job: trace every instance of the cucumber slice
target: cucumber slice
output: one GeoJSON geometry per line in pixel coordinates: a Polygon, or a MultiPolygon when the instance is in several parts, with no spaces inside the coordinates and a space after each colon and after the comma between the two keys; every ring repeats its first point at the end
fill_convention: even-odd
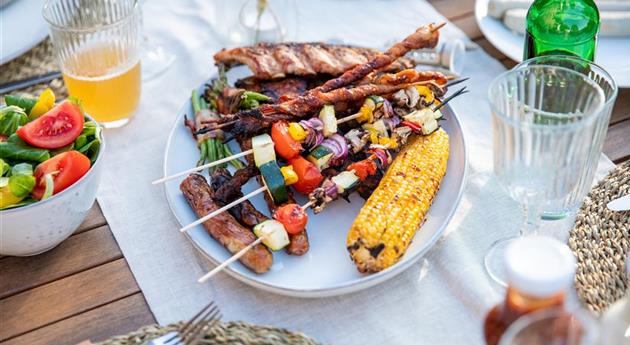
{"type": "Polygon", "coordinates": [[[319,117],[323,124],[323,133],[324,137],[328,137],[337,132],[337,120],[335,115],[334,106],[332,105],[325,105],[320,112],[319,117]]]}
{"type": "Polygon", "coordinates": [[[359,178],[351,171],[344,171],[334,176],[330,179],[338,186],[338,189],[343,189],[338,192],[342,193],[352,188],[359,182],[359,178]]]}
{"type": "Polygon", "coordinates": [[[289,244],[289,239],[288,234],[285,229],[283,225],[279,222],[275,220],[267,220],[263,222],[256,225],[253,229],[254,234],[258,237],[265,237],[262,241],[268,248],[274,251],[280,250],[285,247],[289,244]]]}
{"type": "Polygon", "coordinates": [[[273,199],[275,204],[280,205],[288,200],[288,194],[285,183],[284,178],[280,169],[276,161],[274,160],[262,165],[258,167],[261,173],[263,182],[268,189],[269,194],[273,199]]]}
{"type": "Polygon", "coordinates": [[[271,161],[276,162],[276,157],[274,148],[274,144],[271,137],[267,134],[262,134],[252,138],[252,147],[254,151],[254,158],[256,166],[260,168],[263,165],[271,161]]]}
{"type": "Polygon", "coordinates": [[[311,151],[307,157],[307,159],[311,162],[321,171],[327,167],[330,160],[334,154],[330,149],[321,145],[319,145],[311,151]]]}

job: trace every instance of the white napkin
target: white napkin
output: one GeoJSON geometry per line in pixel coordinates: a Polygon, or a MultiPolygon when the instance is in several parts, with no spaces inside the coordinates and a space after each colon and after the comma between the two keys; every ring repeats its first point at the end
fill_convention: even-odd
{"type": "MultiPolygon", "coordinates": [[[[211,299],[217,302],[227,320],[243,320],[301,331],[325,343],[336,344],[482,344],[482,320],[486,310],[500,299],[502,293],[492,285],[483,271],[482,260],[485,251],[494,240],[517,233],[522,217],[517,205],[502,192],[492,174],[489,110],[485,96],[489,82],[505,68],[480,49],[468,53],[468,65],[464,74],[472,78],[468,83],[471,93],[454,101],[453,106],[462,120],[470,155],[470,174],[464,196],[444,236],[420,262],[402,274],[378,286],[354,294],[322,299],[301,299],[278,296],[254,289],[222,273],[206,284],[196,284],[196,279],[211,268],[177,229],[178,225],[168,207],[162,188],[152,186],[149,182],[162,176],[163,155],[167,136],[180,107],[186,102],[192,88],[207,80],[215,71],[211,57],[221,46],[212,28],[213,8],[211,2],[199,0],[180,1],[176,7],[169,2],[156,0],[144,3],[145,32],[177,55],[177,60],[164,75],[143,85],[141,106],[134,120],[122,129],[106,131],[108,150],[98,200],[120,247],[153,313],[160,324],[189,318],[211,299]]],[[[299,39],[304,41],[338,39],[355,44],[379,47],[389,40],[402,38],[422,24],[446,20],[424,1],[320,1],[299,1],[299,39]]],[[[441,32],[444,40],[454,37],[468,40],[455,26],[449,24],[441,32]]],[[[604,157],[600,165],[604,171],[613,165],[604,157]]]]}

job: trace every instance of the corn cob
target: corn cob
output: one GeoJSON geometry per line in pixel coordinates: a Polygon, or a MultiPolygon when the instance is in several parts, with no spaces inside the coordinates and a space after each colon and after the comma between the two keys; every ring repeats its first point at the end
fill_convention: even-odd
{"type": "Polygon", "coordinates": [[[355,220],[347,236],[347,248],[359,271],[365,273],[372,273],[380,271],[396,263],[408,247],[416,231],[424,220],[446,170],[449,151],[449,141],[448,136],[444,129],[440,129],[429,136],[418,136],[412,139],[395,159],[378,186],[368,199],[355,220]]]}

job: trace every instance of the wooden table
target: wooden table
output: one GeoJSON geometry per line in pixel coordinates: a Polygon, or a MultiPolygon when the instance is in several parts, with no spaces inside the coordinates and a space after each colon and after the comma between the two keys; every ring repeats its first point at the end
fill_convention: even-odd
{"type": "MultiPolygon", "coordinates": [[[[135,281],[98,205],[95,204],[87,218],[74,235],[53,250],[41,255],[29,258],[7,257],[0,258],[0,341],[4,344],[73,344],[86,339],[103,340],[111,336],[128,332],[155,321],[138,286],[135,281]]],[[[603,150],[616,164],[630,158],[630,89],[624,89],[619,94],[603,150]]],[[[495,49],[483,36],[476,23],[473,12],[474,0],[453,1],[449,0],[432,0],[433,5],[452,22],[459,27],[473,40],[510,69],[515,63],[495,49]]]]}

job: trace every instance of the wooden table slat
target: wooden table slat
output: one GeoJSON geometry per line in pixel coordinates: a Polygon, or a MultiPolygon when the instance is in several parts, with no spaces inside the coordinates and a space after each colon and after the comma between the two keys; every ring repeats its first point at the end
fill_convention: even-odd
{"type": "Polygon", "coordinates": [[[480,30],[475,19],[474,15],[464,17],[455,19],[451,22],[462,30],[471,40],[476,40],[484,37],[480,30]]]}
{"type": "Polygon", "coordinates": [[[630,120],[630,88],[626,88],[624,89],[620,89],[614,106],[613,111],[610,122],[611,124],[615,124],[624,121],[630,120]]]}
{"type": "Polygon", "coordinates": [[[108,226],[102,226],[95,229],[72,236],[57,247],[46,253],[32,257],[8,257],[0,261],[0,272],[2,272],[2,279],[0,279],[0,299],[59,279],[103,264],[121,258],[122,254],[108,226]]]}
{"type": "Polygon", "coordinates": [[[627,120],[620,123],[615,124],[609,127],[606,139],[605,140],[603,150],[606,155],[614,162],[618,164],[630,158],[630,120],[627,120]]]}
{"type": "Polygon", "coordinates": [[[78,234],[82,232],[96,228],[108,224],[102,212],[99,204],[96,201],[92,206],[87,215],[84,221],[79,226],[75,232],[74,235],[78,234]]]}
{"type": "MultiPolygon", "coordinates": [[[[103,265],[12,296],[4,299],[0,300],[0,313],[3,317],[0,329],[0,341],[28,332],[66,318],[70,317],[140,291],[124,259],[119,259],[103,265]]],[[[93,325],[93,330],[98,329],[98,325],[93,325]]]]}
{"type": "Polygon", "coordinates": [[[57,322],[20,336],[8,340],[4,345],[19,345],[23,344],[38,345],[56,344],[61,345],[74,345],[84,340],[89,339],[95,342],[105,340],[114,335],[126,333],[155,322],[142,294],[140,292],[97,308],[57,322]]]}

